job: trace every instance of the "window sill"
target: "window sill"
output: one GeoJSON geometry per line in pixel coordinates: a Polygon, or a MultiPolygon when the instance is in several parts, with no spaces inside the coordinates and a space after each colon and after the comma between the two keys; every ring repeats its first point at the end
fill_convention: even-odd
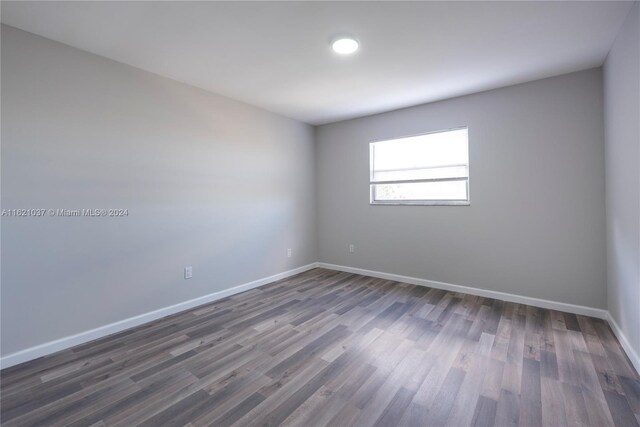
{"type": "Polygon", "coordinates": [[[470,206],[470,201],[370,201],[370,205],[393,206],[470,206]]]}

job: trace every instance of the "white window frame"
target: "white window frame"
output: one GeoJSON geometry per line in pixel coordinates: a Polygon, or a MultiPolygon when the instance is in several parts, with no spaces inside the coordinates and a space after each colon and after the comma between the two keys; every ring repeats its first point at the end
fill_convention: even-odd
{"type": "MultiPolygon", "coordinates": [[[[374,144],[378,142],[390,141],[414,137],[446,132],[465,129],[467,130],[467,148],[469,151],[470,141],[469,130],[468,126],[461,126],[459,127],[451,128],[416,134],[370,141],[369,146],[369,156],[370,160],[369,175],[370,199],[370,205],[395,205],[424,206],[470,206],[471,201],[470,184],[471,171],[470,162],[470,158],[467,165],[468,171],[468,177],[464,178],[440,178],[407,180],[383,181],[373,181],[374,163],[374,144]],[[467,191],[467,200],[437,200],[433,199],[429,200],[375,200],[375,184],[413,183],[428,182],[450,182],[452,181],[466,181],[467,191]]],[[[449,167],[454,165],[445,165],[449,167]]]]}

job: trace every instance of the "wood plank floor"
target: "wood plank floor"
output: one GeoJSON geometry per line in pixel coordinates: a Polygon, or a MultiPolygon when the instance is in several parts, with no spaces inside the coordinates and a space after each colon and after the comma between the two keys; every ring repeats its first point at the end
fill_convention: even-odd
{"type": "Polygon", "coordinates": [[[317,268],[297,276],[8,369],[1,371],[1,418],[3,426],[57,425],[64,426],[165,426],[275,426],[542,426],[637,426],[640,419],[640,381],[608,325],[602,320],[489,299],[317,268]]]}

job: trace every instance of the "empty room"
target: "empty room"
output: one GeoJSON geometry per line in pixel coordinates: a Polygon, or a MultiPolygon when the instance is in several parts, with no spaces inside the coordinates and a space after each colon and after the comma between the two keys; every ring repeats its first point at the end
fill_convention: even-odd
{"type": "Polygon", "coordinates": [[[302,426],[307,427],[640,426],[640,1],[1,1],[0,423],[3,427],[44,426],[302,426]]]}

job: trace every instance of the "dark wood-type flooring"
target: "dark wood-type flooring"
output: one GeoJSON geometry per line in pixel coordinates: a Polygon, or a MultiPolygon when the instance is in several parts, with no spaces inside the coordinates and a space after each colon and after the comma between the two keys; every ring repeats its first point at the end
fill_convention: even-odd
{"type": "Polygon", "coordinates": [[[640,419],[640,380],[606,322],[598,319],[346,273],[318,269],[2,371],[1,376],[1,414],[3,426],[57,425],[66,426],[181,426],[278,425],[321,426],[542,426],[637,426],[640,419]]]}

